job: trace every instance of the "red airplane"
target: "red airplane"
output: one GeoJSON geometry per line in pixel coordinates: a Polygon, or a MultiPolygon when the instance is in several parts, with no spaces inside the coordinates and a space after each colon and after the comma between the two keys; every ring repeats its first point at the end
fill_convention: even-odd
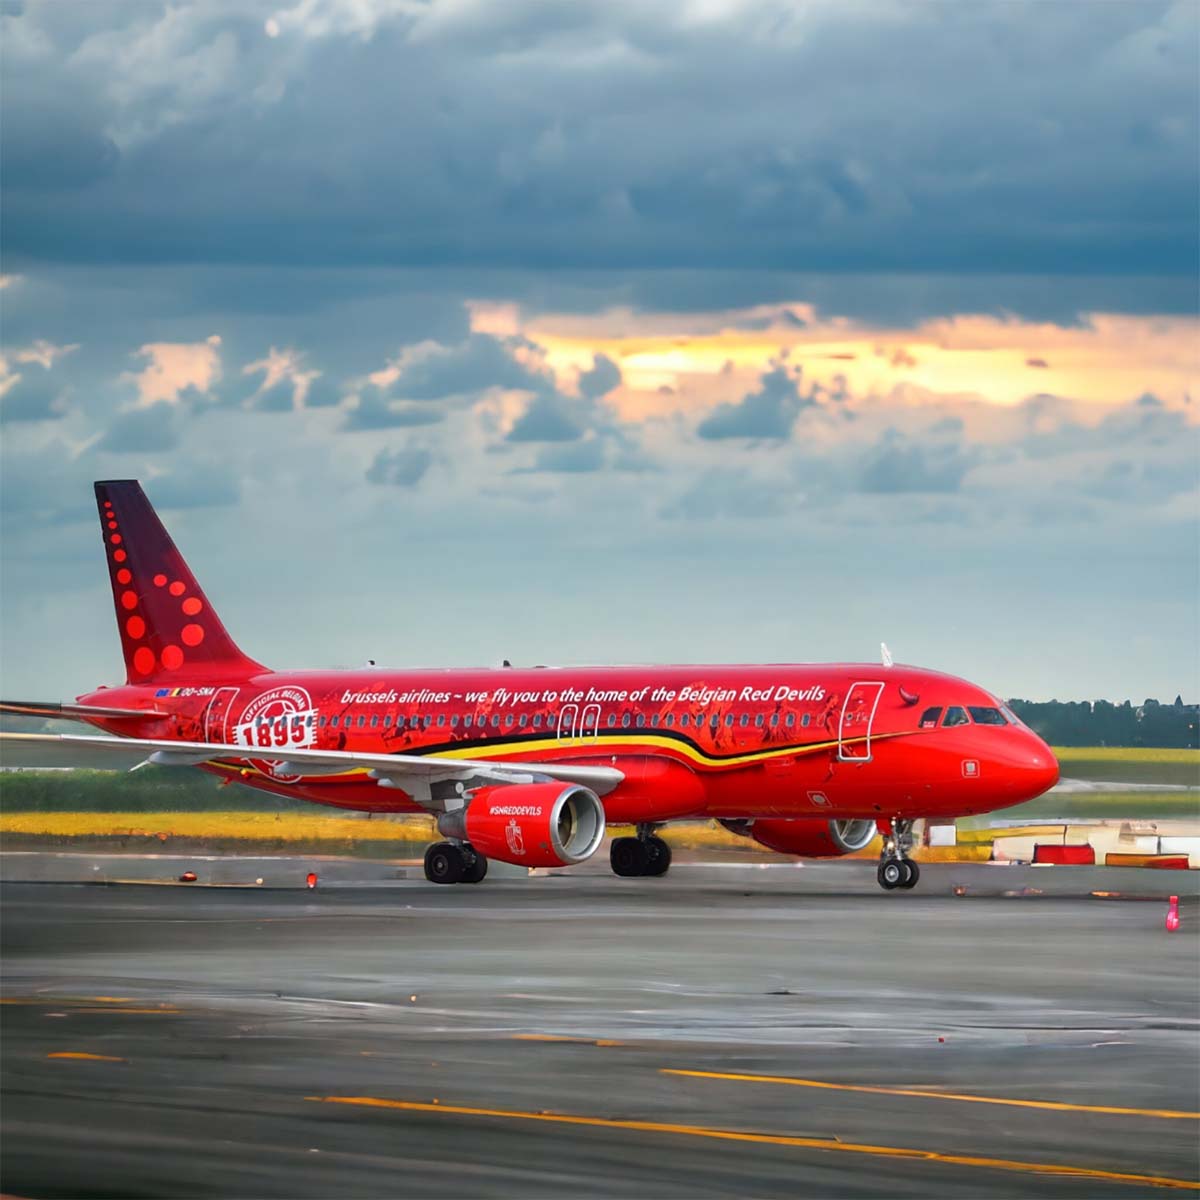
{"type": "Polygon", "coordinates": [[[94,484],[126,670],[126,684],[79,696],[74,704],[4,702],[0,711],[85,721],[115,736],[2,734],[0,748],[5,766],[132,768],[145,763],[194,767],[261,790],[352,810],[432,814],[444,839],[425,853],[425,876],[436,883],[480,882],[490,858],[528,867],[578,864],[596,853],[609,821],[636,825],[637,835],[612,841],[611,868],[620,876],[663,875],[671,863],[670,847],[656,832],[669,821],[712,818],[778,853],[830,858],[860,850],[882,834],[878,881],[887,890],[915,886],[919,867],[909,858],[914,820],[979,814],[1037,797],[1057,782],[1059,767],[1050,749],[997,698],[963,679],[907,666],[854,664],[497,669],[272,671],[242,653],[229,635],[136,481],[108,481],[94,484]]]}

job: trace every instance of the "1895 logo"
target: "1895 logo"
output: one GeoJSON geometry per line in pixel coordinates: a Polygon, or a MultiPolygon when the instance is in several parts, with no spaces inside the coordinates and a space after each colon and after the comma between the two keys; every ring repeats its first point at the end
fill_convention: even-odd
{"type": "MultiPolygon", "coordinates": [[[[285,686],[272,689],[253,698],[245,708],[235,728],[233,742],[242,746],[285,751],[289,749],[309,747],[315,743],[316,715],[309,693],[303,688],[285,686]]],[[[256,765],[267,774],[282,781],[294,780],[300,776],[281,776],[276,772],[282,760],[254,760],[256,765]]]]}

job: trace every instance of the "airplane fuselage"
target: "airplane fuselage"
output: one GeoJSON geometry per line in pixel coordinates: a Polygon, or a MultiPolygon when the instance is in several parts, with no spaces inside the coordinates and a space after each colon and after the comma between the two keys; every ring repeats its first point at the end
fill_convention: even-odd
{"type": "Polygon", "coordinates": [[[699,817],[946,818],[990,811],[1040,795],[1057,780],[1058,766],[1049,749],[991,694],[959,678],[908,666],[824,665],[673,666],[265,672],[239,680],[185,668],[175,680],[102,689],[79,698],[80,703],[149,711],[146,718],[92,719],[92,724],[127,737],[215,742],[247,748],[243,764],[209,763],[205,769],[252,787],[348,809],[372,811],[423,811],[404,791],[381,786],[365,769],[314,776],[281,773],[288,749],[340,750],[513,762],[570,762],[617,767],[624,778],[602,801],[609,821],[644,823],[699,817]]]}

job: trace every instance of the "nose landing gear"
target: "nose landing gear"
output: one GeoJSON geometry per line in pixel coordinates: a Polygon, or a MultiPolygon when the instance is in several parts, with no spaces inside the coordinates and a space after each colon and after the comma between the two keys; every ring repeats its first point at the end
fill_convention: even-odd
{"type": "Polygon", "coordinates": [[[917,863],[907,857],[913,845],[912,831],[913,823],[911,819],[892,818],[889,830],[883,831],[883,842],[877,874],[877,881],[884,890],[908,890],[914,888],[919,879],[920,873],[917,863]]]}

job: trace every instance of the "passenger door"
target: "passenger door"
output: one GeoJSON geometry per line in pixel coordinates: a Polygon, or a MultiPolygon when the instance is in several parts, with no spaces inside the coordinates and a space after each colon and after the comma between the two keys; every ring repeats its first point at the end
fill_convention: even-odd
{"type": "Polygon", "coordinates": [[[876,710],[885,684],[877,681],[863,681],[854,683],[847,694],[840,716],[838,736],[838,757],[841,761],[864,763],[872,760],[871,731],[876,710]]]}

